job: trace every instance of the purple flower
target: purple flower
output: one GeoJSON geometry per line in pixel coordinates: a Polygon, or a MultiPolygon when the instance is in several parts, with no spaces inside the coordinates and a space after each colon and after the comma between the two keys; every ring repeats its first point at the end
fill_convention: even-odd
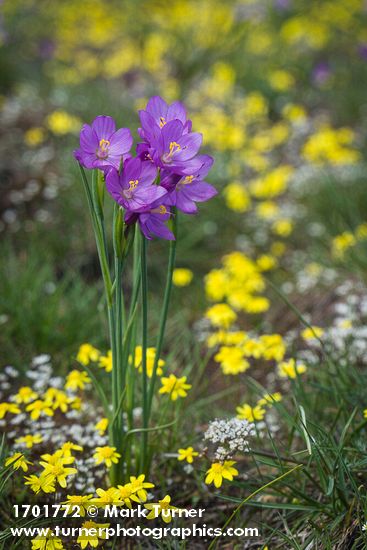
{"type": "Polygon", "coordinates": [[[328,81],[332,73],[331,69],[328,63],[326,62],[319,62],[314,68],[312,72],[312,78],[315,84],[322,86],[324,84],[328,81]]]}
{"type": "Polygon", "coordinates": [[[124,161],[123,170],[120,175],[116,169],[111,169],[106,176],[106,186],[108,191],[115,201],[127,210],[134,212],[141,212],[150,208],[152,204],[168,193],[163,187],[154,184],[157,175],[157,171],[154,165],[150,162],[144,162],[137,158],[131,158],[124,161]]]}
{"type": "Polygon", "coordinates": [[[197,207],[195,202],[204,202],[214,197],[217,193],[216,189],[211,185],[203,180],[213,165],[214,159],[208,155],[202,155],[196,158],[201,161],[201,167],[195,174],[180,176],[173,176],[169,175],[163,178],[161,184],[169,191],[169,195],[168,199],[171,204],[187,214],[193,214],[197,212],[197,207]]]}
{"type": "Polygon", "coordinates": [[[125,221],[128,225],[137,221],[140,227],[142,232],[147,239],[151,240],[154,236],[168,240],[175,240],[175,236],[167,227],[165,223],[170,217],[171,214],[169,209],[166,205],[157,203],[157,204],[147,211],[142,213],[137,213],[127,212],[125,216],[125,221]]]}
{"type": "Polygon", "coordinates": [[[286,10],[290,8],[291,4],[291,0],[276,0],[274,1],[275,7],[276,9],[281,10],[286,10]]]}
{"type": "Polygon", "coordinates": [[[159,96],[153,96],[148,102],[145,110],[139,111],[139,114],[142,126],[138,131],[141,138],[150,141],[152,136],[157,136],[157,130],[161,129],[166,123],[172,120],[178,120],[184,125],[184,133],[190,132],[192,124],[187,118],[185,107],[178,100],[170,105],[169,105],[159,96]]]}
{"type": "Polygon", "coordinates": [[[360,57],[365,60],[367,60],[367,43],[361,43],[358,48],[358,52],[360,57]]]}
{"type": "Polygon", "coordinates": [[[197,154],[202,143],[202,134],[198,133],[185,133],[184,125],[178,120],[173,120],[164,124],[159,134],[151,138],[148,155],[157,166],[178,174],[186,174],[193,173],[201,167],[200,159],[194,158],[197,154]]]}
{"type": "Polygon", "coordinates": [[[86,124],[83,127],[80,133],[80,148],[73,153],[75,157],[85,168],[89,169],[98,168],[105,171],[112,167],[118,170],[123,157],[128,153],[133,143],[133,139],[129,128],[122,128],[116,131],[115,121],[111,117],[102,115],[96,117],[91,126],[86,124]]]}

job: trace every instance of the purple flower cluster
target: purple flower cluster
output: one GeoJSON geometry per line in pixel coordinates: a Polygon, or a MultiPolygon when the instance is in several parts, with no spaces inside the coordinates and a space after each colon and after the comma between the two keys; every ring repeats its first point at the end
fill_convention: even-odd
{"type": "Polygon", "coordinates": [[[125,220],[126,224],[138,223],[145,237],[149,239],[155,236],[170,240],[174,239],[174,235],[165,224],[172,214],[172,206],[187,214],[193,214],[197,212],[196,202],[205,202],[217,194],[215,188],[204,181],[214,161],[212,157],[198,154],[202,141],[202,134],[191,131],[192,123],[188,120],[184,106],[179,101],[169,105],[158,95],[150,99],[145,109],[139,112],[141,127],[137,130],[142,141],[136,147],[137,156],[133,158],[129,152],[134,142],[129,128],[116,129],[115,121],[110,116],[98,116],[91,125],[84,125],[80,134],[80,147],[73,155],[83,167],[90,169],[99,169],[104,172],[107,189],[111,196],[125,211],[125,220]]]}

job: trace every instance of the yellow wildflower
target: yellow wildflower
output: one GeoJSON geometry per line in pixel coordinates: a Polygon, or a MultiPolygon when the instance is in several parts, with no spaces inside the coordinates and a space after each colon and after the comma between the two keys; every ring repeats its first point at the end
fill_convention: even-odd
{"type": "Polygon", "coordinates": [[[45,136],[46,133],[44,129],[39,127],[34,127],[27,130],[24,135],[24,140],[26,144],[30,147],[36,147],[42,143],[44,142],[45,136]]]}
{"type": "Polygon", "coordinates": [[[221,463],[213,463],[206,473],[205,483],[208,484],[214,483],[215,487],[218,488],[222,486],[223,479],[228,479],[226,480],[232,481],[234,477],[238,475],[238,471],[233,466],[237,462],[228,460],[221,463]]]}
{"type": "Polygon", "coordinates": [[[279,206],[274,202],[269,200],[270,201],[262,201],[257,205],[256,210],[257,213],[259,217],[268,220],[273,218],[278,214],[279,210],[279,206]]]}
{"type": "Polygon", "coordinates": [[[301,332],[301,335],[304,340],[308,341],[312,340],[316,340],[322,337],[324,333],[324,331],[321,327],[315,326],[310,326],[312,327],[308,327],[301,332]]]}
{"type": "Polygon", "coordinates": [[[200,454],[191,446],[185,449],[183,448],[178,449],[178,460],[180,461],[184,461],[184,460],[190,464],[193,462],[195,456],[197,456],[200,454]]]}
{"type": "Polygon", "coordinates": [[[219,344],[232,345],[240,345],[244,343],[247,339],[247,335],[245,331],[235,331],[229,332],[222,330],[214,333],[209,336],[207,340],[207,345],[209,348],[214,347],[219,344]]]}
{"type": "Polygon", "coordinates": [[[15,396],[15,401],[18,403],[22,403],[27,404],[31,401],[37,399],[38,395],[37,393],[33,391],[31,387],[26,386],[22,386],[24,387],[19,388],[18,392],[15,396]]]}
{"type": "Polygon", "coordinates": [[[286,237],[290,235],[293,229],[293,224],[291,220],[286,218],[282,218],[274,222],[272,226],[272,231],[277,235],[281,237],[286,237]]]}
{"type": "Polygon", "coordinates": [[[148,497],[148,493],[147,493],[146,489],[150,489],[154,487],[154,484],[145,480],[145,476],[146,475],[142,474],[137,477],[133,476],[130,476],[130,482],[133,488],[141,502],[146,502],[148,497]]]}
{"type": "Polygon", "coordinates": [[[219,301],[224,299],[226,294],[226,290],[228,281],[228,278],[224,270],[220,269],[214,269],[209,272],[205,277],[205,291],[208,299],[215,301],[219,301]]]}
{"type": "Polygon", "coordinates": [[[211,322],[213,326],[219,327],[223,328],[228,329],[233,322],[237,319],[237,315],[230,306],[224,303],[220,303],[214,305],[207,310],[205,315],[211,322]]]}
{"type": "Polygon", "coordinates": [[[172,401],[176,401],[179,397],[184,398],[187,396],[187,392],[192,386],[186,383],[188,377],[184,376],[178,379],[174,374],[170,374],[169,377],[162,377],[161,382],[162,380],[162,386],[159,390],[159,394],[163,394],[168,393],[172,401]]]}
{"type": "Polygon", "coordinates": [[[104,446],[102,447],[97,447],[94,455],[93,456],[97,465],[104,463],[108,469],[112,466],[112,463],[117,464],[122,455],[116,452],[116,447],[104,446]]]}
{"type": "MultiPolygon", "coordinates": [[[[156,349],[153,347],[148,347],[146,351],[146,364],[147,374],[150,379],[153,373],[153,369],[156,356],[156,349]]],[[[142,346],[136,346],[135,350],[134,363],[135,367],[142,373],[142,358],[143,354],[142,350],[142,346]]],[[[158,361],[157,370],[157,375],[160,376],[164,373],[162,368],[165,364],[164,360],[160,358],[158,361]]],[[[132,359],[130,356],[129,360],[132,361],[132,359]]]]}
{"type": "Polygon", "coordinates": [[[74,132],[78,131],[80,127],[81,123],[80,119],[74,116],[69,114],[65,111],[61,110],[57,110],[47,116],[46,122],[49,129],[56,135],[63,135],[74,132]]]}
{"type": "Polygon", "coordinates": [[[294,171],[294,168],[288,165],[283,165],[274,169],[270,172],[252,181],[250,185],[250,191],[257,199],[271,199],[280,195],[286,191],[291,177],[294,171]]]}
{"type": "Polygon", "coordinates": [[[259,257],[256,262],[258,267],[261,271],[268,271],[277,267],[277,260],[273,256],[264,254],[259,257]]]}
{"type": "Polygon", "coordinates": [[[145,517],[148,519],[156,519],[160,515],[165,523],[171,522],[173,516],[172,511],[177,510],[177,507],[175,507],[170,504],[172,498],[167,494],[163,499],[158,501],[158,503],[153,503],[145,504],[146,509],[150,510],[149,514],[145,517]]]}
{"type": "Polygon", "coordinates": [[[28,461],[21,452],[17,452],[12,455],[6,459],[5,463],[5,467],[12,466],[14,470],[20,469],[21,467],[24,472],[28,471],[28,465],[32,465],[32,462],[28,461]]]}
{"type": "Polygon", "coordinates": [[[100,352],[98,349],[87,343],[83,343],[80,347],[76,358],[79,363],[83,365],[89,365],[90,362],[97,362],[100,356],[100,352]]]}
{"type": "Polygon", "coordinates": [[[266,410],[259,405],[253,407],[248,404],[244,404],[236,408],[237,414],[237,418],[247,420],[251,422],[262,420],[266,414],[266,410]]]}
{"type": "Polygon", "coordinates": [[[27,406],[26,409],[27,412],[30,412],[30,416],[32,420],[38,420],[41,415],[52,416],[54,415],[54,412],[51,407],[51,403],[49,401],[37,400],[27,406]]]}
{"type": "Polygon", "coordinates": [[[65,388],[73,391],[77,391],[79,389],[83,390],[87,384],[91,382],[91,380],[87,374],[87,373],[76,370],[72,370],[68,375],[66,379],[65,388]]]}
{"type": "Polygon", "coordinates": [[[263,344],[264,348],[262,355],[265,360],[272,360],[281,361],[285,354],[286,348],[281,335],[277,334],[272,334],[268,335],[264,335],[260,336],[260,342],[263,344]]]}
{"type": "Polygon", "coordinates": [[[66,413],[69,407],[71,400],[69,396],[63,391],[56,388],[51,387],[45,392],[44,397],[46,401],[50,402],[50,404],[54,410],[59,409],[64,413],[66,413]]]}
{"type": "Polygon", "coordinates": [[[244,358],[241,348],[226,346],[221,346],[218,353],[214,356],[214,360],[220,364],[223,374],[228,375],[235,375],[246,371],[250,366],[249,362],[244,358]]]}
{"type": "Polygon", "coordinates": [[[4,418],[4,417],[7,413],[14,414],[19,414],[21,411],[17,405],[12,403],[2,402],[4,403],[0,403],[0,419],[4,418]]]}
{"type": "Polygon", "coordinates": [[[71,457],[72,455],[72,451],[83,451],[83,447],[79,445],[73,443],[73,442],[68,441],[63,444],[59,450],[60,452],[60,456],[65,457],[71,457]]]}
{"type": "Polygon", "coordinates": [[[82,525],[81,529],[81,533],[78,537],[77,542],[81,547],[83,549],[89,545],[95,549],[98,545],[100,539],[105,540],[107,536],[107,532],[106,530],[110,524],[99,524],[93,521],[85,521],[82,525]]]}
{"type": "Polygon", "coordinates": [[[31,550],[62,550],[64,547],[61,539],[55,536],[55,534],[47,527],[47,532],[40,535],[31,540],[32,546],[31,550]]]}
{"type": "Polygon", "coordinates": [[[25,445],[26,448],[31,448],[36,444],[40,444],[43,440],[43,438],[41,434],[37,434],[31,435],[32,434],[27,434],[16,439],[15,442],[17,444],[25,445]]]}
{"type": "Polygon", "coordinates": [[[100,421],[95,424],[94,428],[99,431],[99,435],[103,435],[106,431],[108,427],[109,422],[108,418],[102,418],[100,421]]]}
{"type": "Polygon", "coordinates": [[[117,490],[118,497],[121,502],[125,504],[128,508],[132,508],[132,502],[139,503],[140,503],[140,499],[134,494],[135,492],[134,486],[130,483],[128,483],[124,485],[118,485],[117,490]]]}
{"type": "Polygon", "coordinates": [[[55,492],[55,478],[52,476],[46,476],[42,474],[38,477],[35,475],[25,476],[25,485],[29,485],[32,490],[37,494],[41,491],[45,493],[50,493],[55,492]]]}
{"type": "Polygon", "coordinates": [[[351,164],[357,162],[360,158],[360,153],[352,147],[355,136],[354,132],[348,128],[333,129],[329,124],[323,124],[314,134],[310,136],[304,145],[302,152],[307,161],[318,165],[328,163],[336,165],[351,164]]]}
{"type": "Polygon", "coordinates": [[[53,463],[44,461],[40,461],[40,464],[44,469],[43,475],[59,483],[60,487],[66,488],[67,484],[67,477],[68,477],[77,473],[77,469],[69,466],[74,460],[74,457],[60,457],[53,463]]]}
{"type": "Polygon", "coordinates": [[[365,222],[356,227],[355,231],[355,235],[358,240],[363,240],[367,238],[367,223],[365,222]]]}
{"type": "Polygon", "coordinates": [[[120,500],[117,488],[111,487],[106,490],[97,487],[96,492],[99,496],[92,501],[102,507],[109,505],[118,505],[122,504],[121,500],[120,500]]]}
{"type": "Polygon", "coordinates": [[[74,511],[74,507],[78,507],[78,512],[81,517],[84,517],[89,506],[93,500],[93,494],[89,494],[87,495],[67,495],[67,500],[61,503],[68,505],[68,514],[72,514],[74,511]]]}
{"type": "Polygon", "coordinates": [[[277,392],[270,394],[266,394],[258,401],[258,405],[263,406],[270,406],[274,404],[276,402],[278,402],[282,400],[282,395],[278,392],[277,392]]]}
{"type": "Polygon", "coordinates": [[[264,348],[263,344],[259,341],[253,339],[249,339],[243,344],[242,349],[243,354],[247,357],[252,357],[256,359],[260,358],[263,352],[264,348]]]}
{"type": "Polygon", "coordinates": [[[99,358],[99,367],[104,368],[106,372],[111,372],[113,367],[112,355],[112,351],[110,349],[105,357],[101,355],[99,358]]]}
{"type": "Polygon", "coordinates": [[[278,367],[279,376],[283,378],[290,378],[295,379],[297,376],[306,372],[307,368],[304,364],[296,362],[292,357],[289,361],[284,361],[279,364],[278,367]]]}
{"type": "Polygon", "coordinates": [[[193,273],[190,269],[184,268],[175,268],[173,272],[172,279],[173,284],[178,287],[183,287],[188,286],[191,282],[193,278],[193,273]]]}
{"type": "Polygon", "coordinates": [[[224,195],[227,207],[232,210],[236,212],[242,213],[248,210],[251,204],[250,196],[244,185],[237,182],[235,182],[228,185],[224,188],[224,195]]]}
{"type": "Polygon", "coordinates": [[[287,91],[294,86],[295,82],[294,78],[288,71],[282,70],[277,70],[271,72],[269,76],[269,80],[271,87],[277,91],[282,92],[287,91]]]}
{"type": "Polygon", "coordinates": [[[350,231],[346,231],[341,234],[335,237],[332,242],[332,255],[337,259],[343,259],[346,251],[354,246],[357,242],[356,238],[353,233],[349,232],[350,231]]]}
{"type": "Polygon", "coordinates": [[[305,111],[304,107],[298,104],[287,103],[284,107],[282,111],[283,116],[290,121],[296,123],[301,123],[305,121],[307,117],[306,111],[305,111]]]}

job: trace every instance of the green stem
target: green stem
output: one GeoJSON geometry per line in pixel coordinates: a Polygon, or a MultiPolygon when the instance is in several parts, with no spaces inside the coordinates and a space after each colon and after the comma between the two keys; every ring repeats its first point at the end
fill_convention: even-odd
{"type": "Polygon", "coordinates": [[[148,434],[147,430],[149,417],[148,412],[148,390],[147,367],[147,338],[148,306],[148,294],[147,289],[148,285],[147,278],[147,247],[146,238],[142,235],[141,244],[141,265],[142,309],[142,381],[143,403],[143,430],[141,442],[141,453],[140,468],[143,473],[145,470],[145,463],[147,456],[147,452],[148,434]]]}
{"type": "MultiPolygon", "coordinates": [[[[140,234],[136,232],[136,236],[133,245],[133,285],[132,294],[129,311],[129,320],[126,327],[123,344],[124,356],[124,364],[127,370],[127,378],[126,382],[127,390],[127,402],[128,424],[128,431],[134,429],[134,417],[133,413],[135,400],[135,378],[136,374],[135,363],[135,350],[136,342],[138,302],[141,280],[140,257],[140,234]]],[[[128,480],[131,473],[132,461],[132,456],[138,454],[133,452],[133,447],[135,443],[134,437],[127,440],[124,437],[126,472],[126,480],[128,480]]]]}
{"type": "Polygon", "coordinates": [[[176,240],[170,241],[169,256],[167,271],[167,276],[162,309],[156,346],[156,351],[151,380],[149,388],[148,407],[148,418],[150,415],[157,376],[158,363],[160,358],[165,330],[172,287],[172,279],[175,263],[177,236],[177,211],[173,211],[173,232],[176,240]]]}
{"type": "MultiPolygon", "coordinates": [[[[123,402],[126,395],[123,355],[123,331],[125,328],[125,317],[123,297],[122,275],[123,269],[122,245],[123,233],[123,218],[121,209],[116,203],[114,208],[113,231],[113,241],[115,272],[115,290],[114,294],[115,300],[115,321],[114,325],[115,349],[115,355],[113,359],[113,390],[114,394],[113,405],[113,427],[112,431],[113,437],[113,444],[121,454],[123,453],[122,444],[124,427],[123,422],[123,402]]],[[[122,482],[123,475],[123,471],[120,466],[114,470],[114,485],[117,482],[122,482]]]]}
{"type": "MultiPolygon", "coordinates": [[[[91,217],[99,260],[104,284],[107,306],[109,332],[113,366],[112,375],[112,410],[116,411],[119,403],[116,379],[116,339],[115,314],[112,299],[112,284],[109,266],[107,244],[104,226],[102,205],[99,194],[97,193],[98,177],[93,179],[93,187],[91,191],[83,166],[79,165],[81,176],[86,195],[91,217]]],[[[116,424],[112,423],[109,428],[110,438],[113,445],[117,438],[116,424]]],[[[117,469],[115,464],[110,471],[111,482],[113,485],[117,477],[117,469]]]]}
{"type": "Polygon", "coordinates": [[[98,207],[94,205],[93,197],[83,167],[79,164],[80,171],[84,188],[86,193],[89,208],[95,237],[96,245],[104,283],[107,303],[108,307],[112,305],[112,285],[110,272],[108,262],[108,257],[107,253],[106,240],[104,236],[104,226],[102,218],[98,213],[98,207]]]}

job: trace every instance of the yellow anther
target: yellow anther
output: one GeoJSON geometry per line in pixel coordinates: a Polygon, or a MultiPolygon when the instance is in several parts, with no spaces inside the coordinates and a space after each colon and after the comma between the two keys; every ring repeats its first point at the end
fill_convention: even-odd
{"type": "Polygon", "coordinates": [[[160,118],[160,122],[159,125],[161,129],[166,123],[166,122],[165,118],[161,116],[160,118]]]}
{"type": "Polygon", "coordinates": [[[110,145],[110,141],[103,139],[101,139],[99,143],[99,145],[100,149],[105,151],[110,145]]]}
{"type": "Polygon", "coordinates": [[[159,213],[161,214],[165,214],[167,213],[167,209],[164,205],[160,205],[159,208],[159,213]]]}
{"type": "Polygon", "coordinates": [[[99,142],[99,147],[96,152],[97,157],[101,159],[105,159],[108,157],[109,151],[110,141],[103,139],[102,138],[99,142]]]}
{"type": "Polygon", "coordinates": [[[194,178],[194,176],[192,175],[188,176],[186,176],[182,182],[184,184],[188,184],[192,182],[194,178]]]}
{"type": "Polygon", "coordinates": [[[177,142],[171,142],[169,146],[169,154],[171,155],[177,151],[178,151],[182,148],[181,147],[177,142]]]}
{"type": "Polygon", "coordinates": [[[129,183],[129,190],[135,189],[137,186],[139,182],[139,180],[130,180],[129,183]]]}

